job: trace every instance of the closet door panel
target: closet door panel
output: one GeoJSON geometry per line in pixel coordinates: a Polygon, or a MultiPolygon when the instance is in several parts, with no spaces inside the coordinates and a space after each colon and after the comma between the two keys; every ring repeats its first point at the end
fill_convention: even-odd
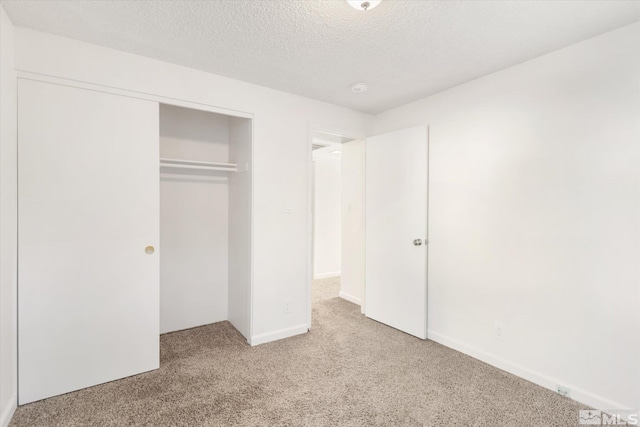
{"type": "Polygon", "coordinates": [[[158,252],[159,234],[158,103],[54,84],[20,79],[19,84],[18,120],[19,276],[19,403],[22,404],[159,368],[159,269],[158,252]],[[155,254],[145,253],[146,246],[155,246],[155,254]]]}

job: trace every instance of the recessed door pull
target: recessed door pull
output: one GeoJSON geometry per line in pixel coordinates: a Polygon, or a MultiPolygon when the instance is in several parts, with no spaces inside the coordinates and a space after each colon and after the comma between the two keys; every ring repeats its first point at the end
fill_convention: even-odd
{"type": "Polygon", "coordinates": [[[422,240],[420,239],[414,239],[413,243],[415,247],[416,246],[421,246],[422,244],[422,240]]]}

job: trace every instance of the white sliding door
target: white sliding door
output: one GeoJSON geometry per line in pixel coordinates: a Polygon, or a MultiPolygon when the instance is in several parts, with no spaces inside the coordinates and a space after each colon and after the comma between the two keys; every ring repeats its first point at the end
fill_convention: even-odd
{"type": "Polygon", "coordinates": [[[366,286],[365,290],[366,316],[420,338],[426,339],[427,275],[427,168],[428,145],[426,125],[372,137],[366,139],[366,286]]]}
{"type": "Polygon", "coordinates": [[[159,241],[159,202],[158,103],[53,84],[20,79],[18,91],[19,263],[19,404],[26,403],[158,368],[159,364],[159,266],[157,246],[159,241]]]}

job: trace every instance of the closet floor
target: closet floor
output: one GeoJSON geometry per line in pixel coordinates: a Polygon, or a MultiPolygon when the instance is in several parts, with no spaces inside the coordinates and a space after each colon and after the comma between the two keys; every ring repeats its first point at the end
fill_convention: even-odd
{"type": "Polygon", "coordinates": [[[432,426],[455,425],[492,426],[576,425],[581,405],[545,389],[431,341],[423,341],[371,320],[360,314],[359,307],[337,297],[339,282],[333,278],[314,282],[313,329],[307,334],[254,347],[248,346],[242,337],[227,321],[161,336],[161,366],[159,370],[26,405],[18,409],[10,426],[402,426],[432,426]]]}

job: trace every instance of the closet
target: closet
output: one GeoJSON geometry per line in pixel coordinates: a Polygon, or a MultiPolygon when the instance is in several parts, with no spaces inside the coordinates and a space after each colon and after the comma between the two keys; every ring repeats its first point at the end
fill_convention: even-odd
{"type": "Polygon", "coordinates": [[[18,357],[19,405],[159,368],[159,334],[228,319],[247,338],[251,323],[252,231],[252,115],[174,100],[168,102],[125,91],[111,92],[105,88],[20,78],[18,82],[18,357]]]}
{"type": "Polygon", "coordinates": [[[249,173],[251,146],[251,120],[216,113],[160,104],[160,145],[160,282],[160,333],[166,333],[230,319],[243,336],[248,336],[248,296],[246,285],[249,281],[250,263],[250,204],[251,184],[249,173]]]}

